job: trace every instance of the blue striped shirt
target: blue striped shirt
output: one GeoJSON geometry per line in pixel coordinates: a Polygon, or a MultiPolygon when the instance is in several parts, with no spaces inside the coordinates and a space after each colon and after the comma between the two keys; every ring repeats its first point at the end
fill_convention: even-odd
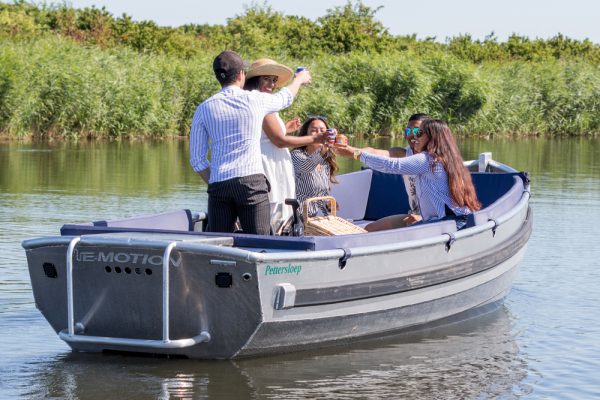
{"type": "Polygon", "coordinates": [[[264,173],[261,158],[260,141],[263,119],[267,114],[281,110],[292,104],[293,96],[289,90],[284,88],[275,94],[264,93],[257,91],[246,91],[237,86],[226,86],[221,91],[207,99],[198,106],[193,118],[190,134],[190,162],[194,171],[199,172],[211,167],[209,183],[218,182],[234,178],[264,173]],[[207,157],[210,141],[211,158],[210,163],[207,157]]]}
{"type": "Polygon", "coordinates": [[[434,160],[428,152],[424,152],[404,158],[391,158],[362,152],[360,160],[375,170],[387,173],[398,174],[412,175],[416,176],[417,183],[416,187],[421,215],[425,221],[441,219],[446,215],[445,207],[446,205],[457,215],[469,215],[472,211],[467,207],[459,207],[454,201],[450,193],[447,174],[441,163],[434,160]]]}

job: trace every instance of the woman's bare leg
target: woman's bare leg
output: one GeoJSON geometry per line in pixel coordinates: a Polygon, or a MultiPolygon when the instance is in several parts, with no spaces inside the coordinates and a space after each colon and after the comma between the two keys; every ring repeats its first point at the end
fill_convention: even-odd
{"type": "Polygon", "coordinates": [[[372,232],[399,228],[408,226],[404,220],[409,214],[398,214],[396,215],[388,216],[375,221],[365,226],[365,228],[368,232],[372,232]]]}

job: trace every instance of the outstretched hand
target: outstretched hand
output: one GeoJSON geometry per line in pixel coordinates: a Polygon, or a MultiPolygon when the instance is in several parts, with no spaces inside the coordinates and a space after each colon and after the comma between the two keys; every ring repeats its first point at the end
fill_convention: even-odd
{"type": "Polygon", "coordinates": [[[295,117],[285,123],[286,133],[291,133],[299,130],[301,126],[301,121],[299,117],[295,117]]]}
{"type": "Polygon", "coordinates": [[[309,84],[312,82],[312,78],[310,72],[307,70],[303,70],[297,73],[296,74],[294,80],[298,80],[300,83],[304,85],[309,84]]]}
{"type": "Polygon", "coordinates": [[[319,132],[315,134],[313,134],[314,143],[322,144],[323,145],[328,144],[328,133],[326,132],[319,132]]]}
{"type": "Polygon", "coordinates": [[[343,156],[349,157],[353,157],[354,153],[354,151],[356,148],[351,146],[342,144],[338,144],[336,143],[333,148],[336,153],[337,154],[343,156]]]}

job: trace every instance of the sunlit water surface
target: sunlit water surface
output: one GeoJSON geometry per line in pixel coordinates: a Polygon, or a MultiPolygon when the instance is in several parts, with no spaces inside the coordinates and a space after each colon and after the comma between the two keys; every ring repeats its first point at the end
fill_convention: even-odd
{"type": "MultiPolygon", "coordinates": [[[[120,143],[0,144],[0,398],[112,399],[267,398],[357,398],[483,399],[492,398],[600,399],[600,258],[600,142],[596,140],[535,140],[464,140],[460,144],[465,159],[476,158],[479,151],[492,151],[495,159],[532,174],[534,230],[518,277],[502,308],[460,323],[419,333],[321,350],[239,361],[213,361],[171,360],[120,355],[74,353],[60,340],[34,306],[22,239],[56,234],[63,223],[115,218],[180,208],[205,209],[206,188],[188,165],[187,141],[120,143]]],[[[341,161],[342,172],[359,169],[359,163],[346,159],[341,161]]],[[[402,144],[382,139],[367,144],[380,147],[402,144]]]]}

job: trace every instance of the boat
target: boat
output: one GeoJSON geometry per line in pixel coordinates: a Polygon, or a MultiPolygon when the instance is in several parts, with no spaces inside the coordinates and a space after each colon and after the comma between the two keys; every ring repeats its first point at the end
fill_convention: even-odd
{"type": "MultiPolygon", "coordinates": [[[[454,221],[443,221],[378,232],[328,236],[273,236],[205,232],[206,213],[179,209],[153,215],[63,225],[58,236],[23,240],[36,305],[58,335],[75,351],[95,352],[110,351],[142,353],[196,359],[226,359],[252,357],[322,347],[387,335],[445,320],[475,309],[501,303],[510,290],[532,232],[529,176],[492,159],[491,153],[482,153],[477,160],[467,161],[482,209],[470,215],[467,228],[457,231],[454,221]]],[[[364,169],[339,176],[332,193],[340,205],[338,216],[359,226],[384,216],[405,212],[409,207],[402,176],[364,169]]]]}

